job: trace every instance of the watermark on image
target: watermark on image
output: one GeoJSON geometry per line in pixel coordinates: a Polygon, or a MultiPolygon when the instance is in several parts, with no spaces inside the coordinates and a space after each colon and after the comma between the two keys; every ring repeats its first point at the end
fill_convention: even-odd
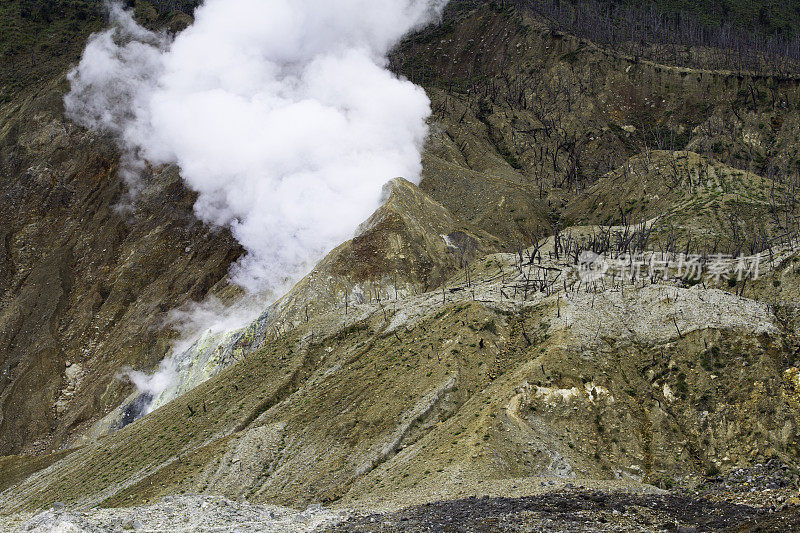
{"type": "Polygon", "coordinates": [[[635,279],[646,277],[666,279],[673,278],[692,283],[700,283],[704,278],[714,282],[731,280],[740,281],[747,279],[755,280],[759,278],[762,259],[760,255],[742,256],[734,256],[719,254],[708,256],[679,254],[668,256],[656,253],[646,254],[621,255],[614,257],[602,256],[590,251],[584,251],[579,256],[575,267],[579,279],[585,283],[596,282],[612,274],[635,279]]]}
{"type": "Polygon", "coordinates": [[[578,258],[577,268],[579,277],[583,282],[589,283],[600,280],[608,271],[611,265],[601,255],[588,251],[583,251],[578,258]]]}

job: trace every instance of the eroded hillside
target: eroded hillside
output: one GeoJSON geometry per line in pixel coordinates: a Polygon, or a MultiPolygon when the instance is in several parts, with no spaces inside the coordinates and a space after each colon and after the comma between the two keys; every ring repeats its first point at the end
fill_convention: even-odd
{"type": "MultiPolygon", "coordinates": [[[[453,2],[440,24],[409,37],[392,56],[393,69],[424,86],[434,105],[420,186],[396,179],[387,190],[388,200],[361,228],[251,325],[217,345],[187,353],[178,399],[164,398],[155,412],[119,430],[120,406],[135,390],[117,375],[124,365],[150,371],[165,356],[175,333],[165,324],[171,310],[213,294],[231,297],[226,271],[242,252],[227,231],[205,227],[192,215],[193,198],[174,167],[148,169],[145,192],[129,210],[119,209],[125,190],[112,141],[81,129],[63,117],[64,77],[16,95],[0,109],[3,196],[0,200],[0,435],[0,506],[4,513],[42,509],[59,500],[78,507],[139,505],[170,495],[201,492],[276,504],[402,505],[473,495],[525,496],[545,483],[650,492],[678,487],[695,489],[718,476],[770,460],[786,465],[789,479],[798,466],[800,421],[796,311],[800,288],[796,200],[799,81],[765,74],[694,70],[639,60],[554,30],[527,10],[480,2],[453,2]],[[701,280],[689,280],[680,272],[618,274],[597,283],[584,284],[574,262],[584,249],[609,258],[632,251],[661,259],[684,251],[709,260],[714,253],[758,255],[763,269],[759,280],[718,279],[706,267],[701,280]]],[[[162,26],[172,19],[155,11],[149,15],[162,26]]]]}
{"type": "MultiPolygon", "coordinates": [[[[620,277],[612,284],[584,284],[570,265],[550,260],[555,240],[539,247],[545,259],[528,264],[515,254],[494,254],[472,264],[468,281],[459,273],[438,290],[337,305],[269,341],[231,367],[132,425],[76,450],[2,494],[4,509],[17,510],[40,508],[58,499],[79,506],[139,504],[171,494],[198,491],[279,503],[381,502],[397,505],[469,495],[513,482],[516,487],[537,487],[541,479],[596,480],[636,490],[641,481],[663,487],[698,485],[708,474],[774,458],[791,465],[796,461],[799,414],[791,309],[780,315],[764,303],[712,286],[685,288],[680,278],[620,277]],[[533,287],[543,268],[559,270],[565,283],[548,283],[544,292],[533,287]]],[[[765,258],[764,288],[788,296],[798,291],[797,273],[781,271],[797,257],[792,250],[777,251],[772,264],[765,258]],[[779,288],[768,281],[778,276],[783,280],[779,288]]]]}

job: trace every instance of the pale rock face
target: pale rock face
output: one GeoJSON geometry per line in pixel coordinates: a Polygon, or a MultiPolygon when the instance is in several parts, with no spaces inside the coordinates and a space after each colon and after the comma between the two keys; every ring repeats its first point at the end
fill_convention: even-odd
{"type": "Polygon", "coordinates": [[[82,366],[78,363],[73,363],[67,360],[64,374],[63,387],[54,405],[56,416],[62,416],[69,407],[70,401],[74,397],[76,390],[80,387],[82,380],[84,371],[82,366]]]}
{"type": "Polygon", "coordinates": [[[664,383],[662,389],[663,394],[666,400],[671,403],[675,401],[677,399],[676,398],[671,389],[669,385],[670,384],[664,383]]]}
{"type": "Polygon", "coordinates": [[[579,398],[583,397],[583,393],[579,388],[575,387],[568,389],[564,389],[544,387],[536,387],[535,394],[538,398],[551,405],[567,402],[574,398],[579,398]]]}
{"type": "Polygon", "coordinates": [[[742,135],[742,140],[747,144],[754,147],[758,148],[762,148],[762,142],[760,133],[756,131],[743,130],[742,135]]]}
{"type": "Polygon", "coordinates": [[[650,286],[628,292],[623,296],[621,292],[605,292],[599,299],[590,294],[578,293],[565,298],[566,303],[563,324],[571,329],[573,335],[582,342],[596,343],[604,336],[617,339],[628,339],[634,342],[663,343],[696,330],[711,329],[731,329],[742,328],[756,335],[777,332],[776,328],[765,304],[742,298],[720,290],[708,290],[688,289],[661,285],[650,286]]]}

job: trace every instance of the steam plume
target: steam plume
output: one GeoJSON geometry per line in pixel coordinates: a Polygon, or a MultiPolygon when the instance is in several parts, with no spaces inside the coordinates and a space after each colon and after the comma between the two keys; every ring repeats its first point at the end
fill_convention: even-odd
{"type": "Polygon", "coordinates": [[[430,112],[430,103],[423,90],[386,70],[386,54],[406,33],[437,18],[447,0],[208,0],[196,10],[194,24],[173,39],[141,28],[119,4],[109,6],[113,28],[91,37],[79,65],[70,75],[71,91],[64,101],[68,115],[82,125],[117,136],[124,153],[125,178],[133,195],[139,186],[138,173],[145,160],[156,165],[176,163],[187,185],[199,193],[195,208],[198,218],[210,224],[228,226],[248,253],[231,270],[232,280],[251,292],[273,291],[297,277],[331,248],[350,237],[358,225],[379,205],[382,185],[396,175],[417,181],[420,171],[420,150],[427,132],[425,121],[430,112]]]}

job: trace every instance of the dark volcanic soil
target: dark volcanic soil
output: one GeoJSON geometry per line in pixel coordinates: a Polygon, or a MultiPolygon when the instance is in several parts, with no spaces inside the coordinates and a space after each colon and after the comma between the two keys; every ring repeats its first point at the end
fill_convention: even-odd
{"type": "Polygon", "coordinates": [[[514,499],[485,497],[434,503],[394,513],[354,518],[332,529],[336,532],[491,532],[499,531],[598,532],[642,531],[689,532],[714,531],[746,532],[757,531],[800,531],[800,509],[793,507],[778,513],[771,513],[766,509],[673,495],[661,496],[643,496],[620,493],[605,494],[601,493],[579,492],[564,494],[552,494],[514,499]]]}

